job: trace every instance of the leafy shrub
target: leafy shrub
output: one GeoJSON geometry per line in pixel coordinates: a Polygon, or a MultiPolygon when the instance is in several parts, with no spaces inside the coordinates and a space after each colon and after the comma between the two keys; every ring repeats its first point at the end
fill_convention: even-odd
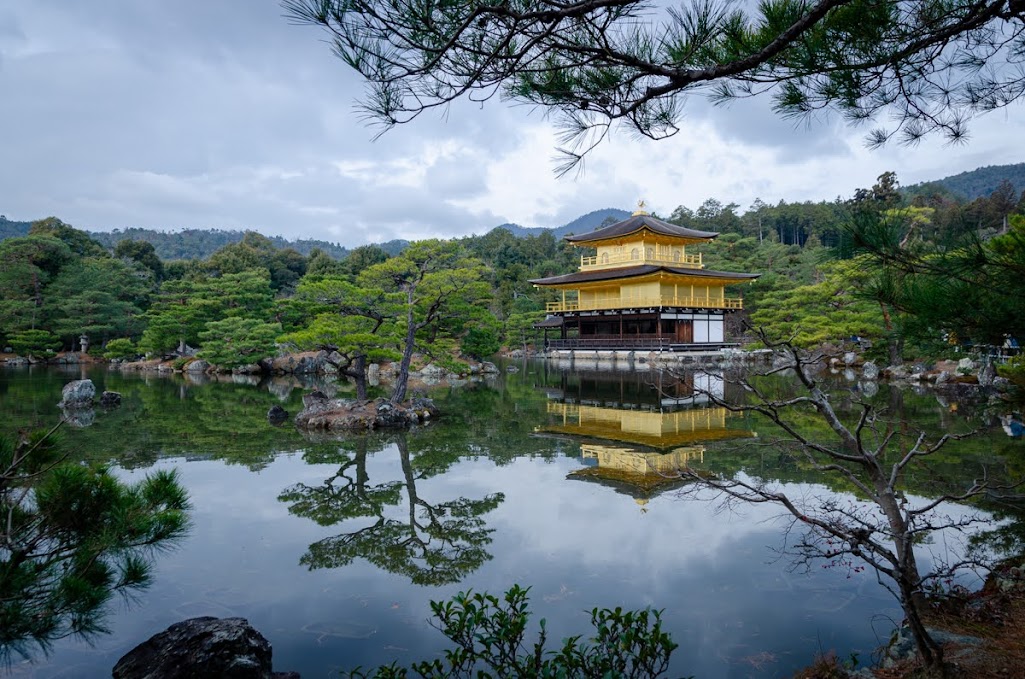
{"type": "Polygon", "coordinates": [[[492,327],[475,327],[470,329],[463,338],[461,344],[461,350],[465,355],[481,360],[489,357],[497,353],[501,346],[497,330],[492,327]]]}
{"type": "Polygon", "coordinates": [[[591,611],[591,622],[596,634],[588,643],[581,643],[581,636],[567,638],[559,651],[546,649],[547,635],[545,621],[541,619],[537,642],[525,643],[526,629],[529,621],[528,590],[515,585],[500,599],[485,593],[460,593],[447,602],[432,601],[433,625],[456,644],[456,648],[444,651],[444,660],[421,661],[406,669],[394,663],[367,674],[358,669],[346,675],[356,679],[392,679],[410,676],[443,677],[507,676],[512,677],[655,677],[667,672],[670,655],[677,646],[661,628],[661,612],[648,609],[629,611],[596,608],[591,611]]]}
{"type": "Polygon", "coordinates": [[[1025,389],[1025,354],[1020,354],[1011,358],[1006,364],[997,367],[999,375],[1008,379],[1019,388],[1025,389]]]}
{"type": "Polygon", "coordinates": [[[111,340],[107,343],[102,355],[108,359],[126,359],[136,357],[139,353],[138,349],[130,338],[119,338],[111,340]]]}
{"type": "Polygon", "coordinates": [[[8,339],[8,343],[18,355],[43,356],[53,356],[61,347],[61,342],[52,332],[36,329],[22,331],[11,334],[8,339]]]}
{"type": "Polygon", "coordinates": [[[253,363],[262,358],[274,355],[276,338],[282,333],[281,325],[277,323],[268,323],[252,318],[231,317],[218,321],[211,321],[206,324],[206,330],[199,334],[204,346],[198,356],[217,366],[225,368],[231,368],[253,363]]]}

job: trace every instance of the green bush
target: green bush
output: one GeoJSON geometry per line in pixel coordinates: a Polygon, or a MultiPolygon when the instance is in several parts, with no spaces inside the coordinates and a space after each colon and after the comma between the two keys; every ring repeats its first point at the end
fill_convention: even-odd
{"type": "Polygon", "coordinates": [[[481,360],[489,357],[497,353],[501,346],[498,332],[492,326],[471,328],[464,336],[461,343],[461,350],[466,355],[481,360]]]}
{"type": "Polygon", "coordinates": [[[540,678],[571,677],[593,678],[656,677],[666,673],[671,654],[677,646],[661,628],[661,612],[649,610],[629,611],[596,608],[591,611],[591,623],[596,633],[589,643],[581,643],[581,636],[567,638],[559,651],[546,649],[547,636],[545,620],[540,621],[537,641],[531,644],[524,641],[530,616],[528,605],[528,590],[515,585],[501,599],[484,593],[460,593],[448,602],[431,602],[434,625],[457,646],[444,652],[444,658],[416,663],[407,669],[394,663],[368,674],[358,668],[344,676],[356,679],[391,679],[411,676],[434,677],[480,677],[495,676],[540,678]]]}
{"type": "Polygon", "coordinates": [[[105,359],[124,359],[135,358],[139,353],[138,349],[131,339],[127,338],[120,338],[111,340],[107,343],[102,354],[105,359]]]}
{"type": "Polygon", "coordinates": [[[53,356],[61,347],[61,342],[54,334],[48,331],[36,329],[17,332],[10,335],[8,339],[8,343],[17,355],[38,356],[53,356]]]}
{"type": "Polygon", "coordinates": [[[1008,379],[1019,388],[1025,389],[1025,354],[1020,354],[1009,359],[1007,363],[998,367],[997,370],[999,375],[1008,379]]]}
{"type": "Polygon", "coordinates": [[[231,317],[218,321],[208,322],[204,331],[199,334],[203,344],[199,356],[214,365],[224,368],[231,368],[254,363],[260,359],[274,355],[276,350],[276,340],[282,331],[281,325],[277,323],[268,323],[252,318],[231,317]]]}

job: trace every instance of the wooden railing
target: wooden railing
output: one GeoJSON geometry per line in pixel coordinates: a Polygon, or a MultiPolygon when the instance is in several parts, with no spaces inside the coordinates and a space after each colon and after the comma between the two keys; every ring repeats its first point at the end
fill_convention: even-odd
{"type": "Polygon", "coordinates": [[[550,349],[612,349],[624,347],[657,350],[667,349],[672,341],[666,337],[661,338],[626,336],[622,338],[617,337],[591,338],[557,339],[548,340],[546,347],[550,349]]]}
{"type": "Polygon", "coordinates": [[[645,256],[639,253],[636,258],[628,254],[592,256],[581,256],[580,270],[585,271],[616,267],[627,265],[636,265],[653,264],[685,268],[703,268],[702,254],[685,254],[678,257],[668,256],[662,253],[651,256],[645,256]]]}
{"type": "Polygon", "coordinates": [[[596,300],[582,304],[577,300],[548,302],[546,306],[546,312],[559,312],[589,310],[606,310],[628,308],[682,307],[701,308],[734,309],[738,310],[743,308],[743,298],[694,297],[686,296],[645,297],[639,296],[626,296],[612,299],[596,300]]]}
{"type": "Polygon", "coordinates": [[[600,350],[625,349],[634,350],[639,349],[657,351],[699,351],[720,350],[726,348],[736,348],[739,344],[730,342],[682,343],[676,342],[673,338],[665,337],[654,339],[646,337],[637,337],[628,335],[621,338],[617,337],[557,339],[547,340],[544,345],[546,350],[600,350]]]}

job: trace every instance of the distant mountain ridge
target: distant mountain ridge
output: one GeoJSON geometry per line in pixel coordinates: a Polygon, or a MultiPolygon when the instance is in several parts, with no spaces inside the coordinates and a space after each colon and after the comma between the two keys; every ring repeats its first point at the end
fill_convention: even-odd
{"type": "MultiPolygon", "coordinates": [[[[158,256],[164,260],[187,259],[203,259],[225,245],[241,241],[246,233],[241,230],[200,229],[187,229],[169,232],[138,228],[130,228],[108,232],[90,232],[90,237],[111,249],[121,240],[139,240],[151,243],[154,247],[158,256]]],[[[320,248],[336,259],[341,259],[348,255],[348,249],[338,244],[319,240],[305,239],[291,241],[279,236],[267,236],[278,249],[292,248],[307,256],[315,248],[320,248]]]]}
{"type": "MultiPolygon", "coordinates": [[[[106,232],[87,231],[94,240],[111,249],[121,240],[141,240],[152,244],[158,256],[164,261],[183,259],[204,259],[223,246],[241,241],[246,233],[242,230],[202,229],[184,229],[176,231],[163,231],[133,227],[106,232]]],[[[593,230],[609,220],[618,221],[627,217],[632,213],[614,208],[605,208],[585,214],[564,225],[551,229],[544,227],[524,227],[510,222],[494,228],[504,228],[520,238],[536,236],[550,230],[557,239],[572,233],[583,233],[593,230]]],[[[319,248],[335,259],[343,259],[348,256],[350,249],[339,244],[315,239],[303,239],[289,240],[280,236],[268,236],[275,246],[282,249],[293,248],[307,257],[313,249],[319,248]]],[[[0,215],[0,240],[27,235],[32,222],[26,221],[12,221],[0,215]]],[[[396,255],[408,246],[410,241],[399,239],[377,244],[390,255],[396,255]]]]}
{"type": "Polygon", "coordinates": [[[605,208],[590,212],[577,218],[566,224],[555,228],[541,227],[526,227],[513,223],[507,223],[498,226],[494,229],[504,229],[510,232],[515,236],[520,238],[540,235],[545,232],[551,232],[557,239],[570,234],[579,234],[592,231],[602,225],[605,221],[610,219],[614,222],[623,220],[632,214],[628,211],[616,208],[605,208]]]}
{"type": "MultiPolygon", "coordinates": [[[[111,249],[121,240],[141,240],[152,244],[158,256],[165,261],[181,259],[204,259],[223,246],[241,241],[246,232],[242,230],[198,229],[185,229],[178,231],[162,231],[133,227],[109,232],[87,231],[92,239],[111,249]]],[[[335,259],[344,259],[351,249],[336,243],[313,239],[303,239],[289,240],[280,236],[268,236],[274,246],[281,249],[291,248],[307,256],[317,247],[335,259]]],[[[0,240],[28,235],[32,221],[11,221],[0,215],[0,240]]],[[[408,246],[409,241],[396,239],[378,245],[391,255],[396,255],[408,246]]]]}
{"type": "Polygon", "coordinates": [[[1007,165],[988,166],[946,177],[942,179],[906,186],[901,189],[906,194],[914,195],[928,192],[931,187],[939,186],[960,198],[969,201],[988,196],[1004,181],[1010,181],[1019,194],[1025,190],[1025,163],[1007,165]]]}

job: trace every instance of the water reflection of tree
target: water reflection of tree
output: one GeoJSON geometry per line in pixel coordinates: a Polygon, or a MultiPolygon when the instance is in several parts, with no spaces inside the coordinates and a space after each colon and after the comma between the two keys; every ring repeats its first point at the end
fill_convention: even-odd
{"type": "Polygon", "coordinates": [[[434,504],[419,494],[417,483],[447,470],[459,457],[430,455],[430,451],[411,457],[406,433],[400,433],[391,440],[399,455],[401,478],[372,484],[367,469],[367,460],[374,440],[361,437],[353,441],[353,451],[341,451],[339,470],[318,487],[300,483],[286,489],[278,499],[291,504],[289,511],[327,526],[354,519],[369,518],[373,520],[369,525],[314,542],[300,562],[312,569],[342,567],[360,557],[391,573],[403,574],[417,585],[440,585],[458,582],[493,557],[487,550],[493,532],[482,517],[504,501],[503,493],[490,494],[478,500],[462,497],[434,504]],[[404,495],[406,511],[401,519],[390,516],[388,510],[402,505],[404,495]]]}
{"type": "Polygon", "coordinates": [[[840,479],[853,490],[854,498],[816,492],[807,488],[788,490],[770,480],[737,473],[713,473],[688,467],[681,475],[695,482],[694,488],[712,488],[728,501],[775,504],[790,514],[793,522],[787,532],[787,548],[805,565],[815,558],[857,569],[869,567],[900,602],[917,649],[927,673],[943,674],[943,650],[925,626],[926,591],[952,581],[963,569],[991,566],[989,554],[953,551],[934,555],[928,570],[921,569],[916,549],[937,533],[975,534],[992,519],[971,505],[1006,495],[1023,483],[1020,478],[1003,481],[983,464],[974,476],[959,482],[932,469],[934,461],[941,461],[948,443],[966,438],[967,433],[913,431],[904,416],[894,422],[881,413],[905,415],[904,396],[890,394],[888,411],[866,400],[832,396],[815,369],[825,361],[822,354],[809,355],[785,343],[772,343],[761,333],[761,340],[777,352],[772,370],[739,379],[750,402],[732,404],[709,392],[710,400],[733,411],[761,414],[784,434],[805,466],[825,478],[840,479]],[[784,370],[792,372],[800,385],[796,394],[780,394],[769,377],[784,370]],[[922,490],[923,497],[911,497],[912,487],[922,490]],[[950,509],[952,503],[967,506],[963,512],[950,509]]]}

